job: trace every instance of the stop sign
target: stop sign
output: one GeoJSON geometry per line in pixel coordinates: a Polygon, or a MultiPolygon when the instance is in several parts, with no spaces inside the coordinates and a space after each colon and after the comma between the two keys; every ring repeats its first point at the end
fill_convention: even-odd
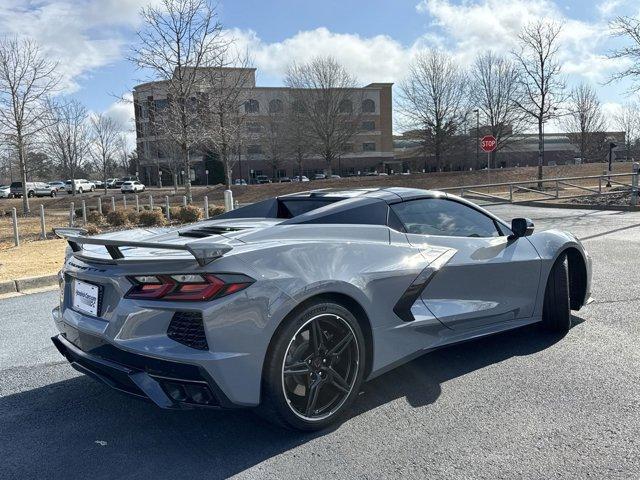
{"type": "Polygon", "coordinates": [[[490,135],[485,135],[487,136],[482,137],[480,145],[481,145],[482,150],[488,153],[493,151],[496,149],[497,143],[496,139],[494,136],[490,135]]]}

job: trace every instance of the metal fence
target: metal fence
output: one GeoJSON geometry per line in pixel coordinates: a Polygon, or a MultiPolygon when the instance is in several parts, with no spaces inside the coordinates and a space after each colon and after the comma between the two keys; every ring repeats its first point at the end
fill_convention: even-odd
{"type": "Polygon", "coordinates": [[[604,190],[604,187],[619,186],[628,187],[631,193],[630,200],[630,206],[636,206],[638,194],[638,172],[627,173],[607,174],[588,176],[554,178],[538,180],[498,183],[492,183],[442,188],[438,190],[452,192],[464,197],[484,200],[491,204],[522,203],[560,200],[598,195],[604,196],[616,194],[620,194],[620,190],[604,190]]]}

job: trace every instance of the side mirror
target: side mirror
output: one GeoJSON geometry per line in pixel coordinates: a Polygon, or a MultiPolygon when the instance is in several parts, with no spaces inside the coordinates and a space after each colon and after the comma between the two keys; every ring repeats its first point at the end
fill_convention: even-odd
{"type": "Polygon", "coordinates": [[[531,219],[525,218],[513,218],[511,224],[511,229],[514,234],[509,237],[512,239],[531,235],[534,230],[534,224],[531,219]]]}

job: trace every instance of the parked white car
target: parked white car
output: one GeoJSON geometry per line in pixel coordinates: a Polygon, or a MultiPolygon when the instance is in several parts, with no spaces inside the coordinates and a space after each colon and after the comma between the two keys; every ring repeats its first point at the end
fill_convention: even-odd
{"type": "Polygon", "coordinates": [[[308,177],[303,175],[302,177],[298,176],[295,176],[290,179],[294,182],[309,182],[309,178],[308,177]]]}
{"type": "Polygon", "coordinates": [[[123,194],[126,193],[131,193],[144,192],[145,190],[145,185],[138,181],[125,181],[121,186],[121,191],[123,194]]]}
{"type": "Polygon", "coordinates": [[[0,198],[12,198],[13,195],[11,194],[10,187],[9,185],[0,185],[0,198]]]}
{"type": "Polygon", "coordinates": [[[68,180],[64,183],[66,184],[65,188],[68,194],[72,194],[75,188],[75,192],[81,194],[84,192],[93,192],[95,189],[95,184],[87,179],[74,179],[76,181],[68,180]]]}

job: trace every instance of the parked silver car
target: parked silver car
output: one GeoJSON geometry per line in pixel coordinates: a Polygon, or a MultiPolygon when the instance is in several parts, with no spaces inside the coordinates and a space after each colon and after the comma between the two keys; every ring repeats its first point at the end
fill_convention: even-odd
{"type": "Polygon", "coordinates": [[[48,185],[51,187],[56,190],[56,192],[63,190],[65,190],[66,185],[65,182],[61,181],[51,181],[53,182],[48,182],[48,185]]]}
{"type": "MultiPolygon", "coordinates": [[[[46,183],[42,182],[27,182],[26,187],[27,197],[42,197],[46,196],[51,197],[56,197],[56,190],[50,186],[46,183]]],[[[12,182],[10,189],[10,194],[16,197],[22,197],[24,190],[22,186],[22,182],[12,182]]]]}
{"type": "Polygon", "coordinates": [[[52,341],[75,368],[121,391],[149,399],[162,408],[203,407],[257,407],[262,415],[278,424],[305,430],[321,429],[341,419],[358,396],[362,383],[430,350],[537,322],[550,331],[565,332],[572,326],[571,310],[578,310],[589,301],[591,288],[591,259],[575,236],[557,230],[535,233],[532,221],[520,217],[506,222],[462,198],[439,192],[394,187],[350,190],[323,189],[268,199],[221,215],[214,219],[176,228],[140,229],[88,237],[73,229],[57,230],[71,246],[60,276],[61,302],[52,313],[60,333],[52,341]]]}

